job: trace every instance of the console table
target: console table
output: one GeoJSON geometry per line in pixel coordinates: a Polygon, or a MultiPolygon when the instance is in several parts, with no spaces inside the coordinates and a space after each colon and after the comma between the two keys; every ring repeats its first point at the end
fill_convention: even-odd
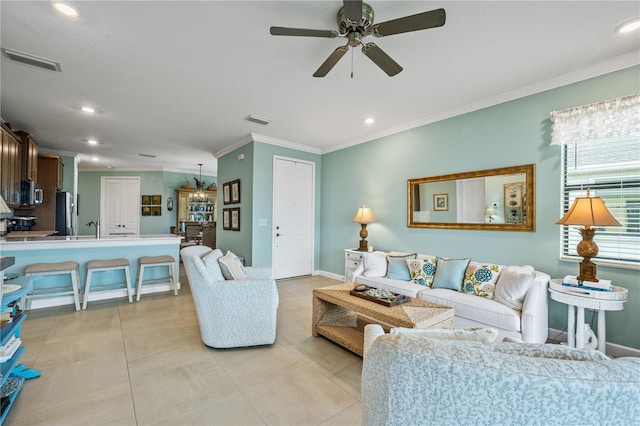
{"type": "Polygon", "coordinates": [[[628,290],[622,287],[614,286],[612,291],[603,291],[583,289],[578,287],[562,286],[563,279],[551,279],[549,287],[549,291],[551,299],[568,305],[567,340],[567,346],[583,349],[585,345],[584,327],[585,321],[585,317],[584,312],[585,308],[598,311],[598,325],[597,330],[598,350],[606,354],[606,338],[605,311],[618,311],[623,310],[623,305],[627,300],[628,290]],[[576,321],[576,307],[577,309],[577,324],[576,321]]]}

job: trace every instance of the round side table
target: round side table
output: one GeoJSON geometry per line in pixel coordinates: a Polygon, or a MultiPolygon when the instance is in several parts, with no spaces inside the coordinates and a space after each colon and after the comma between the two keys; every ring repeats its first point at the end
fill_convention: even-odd
{"type": "Polygon", "coordinates": [[[549,291],[551,299],[568,305],[567,340],[567,346],[583,349],[585,345],[584,327],[585,321],[585,317],[584,312],[585,308],[598,311],[598,325],[597,330],[598,350],[606,354],[606,338],[605,311],[619,311],[624,309],[623,305],[627,300],[628,290],[617,286],[613,286],[613,291],[606,291],[590,290],[577,287],[565,286],[562,285],[563,279],[551,279],[549,287],[549,291]],[[577,325],[576,322],[576,307],[577,309],[577,325]]]}

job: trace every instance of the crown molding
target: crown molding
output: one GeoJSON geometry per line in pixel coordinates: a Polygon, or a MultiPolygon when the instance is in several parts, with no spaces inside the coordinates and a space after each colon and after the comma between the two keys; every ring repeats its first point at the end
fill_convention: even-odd
{"type": "Polygon", "coordinates": [[[503,103],[582,81],[631,67],[640,64],[640,52],[636,51],[631,53],[615,57],[607,61],[585,68],[567,73],[536,83],[461,106],[433,114],[420,119],[405,123],[365,136],[343,143],[334,145],[321,151],[322,155],[371,141],[436,122],[503,103]]]}
{"type": "Polygon", "coordinates": [[[255,133],[251,133],[237,142],[215,153],[214,155],[217,159],[228,154],[245,145],[254,142],[264,143],[268,144],[310,153],[318,155],[322,153],[321,149],[307,145],[288,141],[255,133]]]}

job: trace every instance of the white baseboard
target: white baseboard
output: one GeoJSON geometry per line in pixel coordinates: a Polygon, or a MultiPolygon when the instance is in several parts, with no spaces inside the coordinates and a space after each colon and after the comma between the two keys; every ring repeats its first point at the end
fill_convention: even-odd
{"type": "Polygon", "coordinates": [[[317,275],[341,281],[345,282],[344,281],[344,276],[337,274],[321,270],[319,270],[318,272],[317,270],[317,275]]]}
{"type": "MultiPolygon", "coordinates": [[[[640,349],[636,349],[612,343],[606,342],[606,354],[611,357],[615,358],[626,357],[640,357],[640,349]]],[[[549,328],[549,334],[548,332],[549,339],[551,339],[555,342],[567,342],[567,335],[566,331],[557,330],[555,329],[549,328]]]]}

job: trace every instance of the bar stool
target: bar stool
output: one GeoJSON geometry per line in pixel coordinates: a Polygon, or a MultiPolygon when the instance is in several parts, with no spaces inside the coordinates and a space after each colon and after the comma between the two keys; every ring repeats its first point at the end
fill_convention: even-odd
{"type": "Polygon", "coordinates": [[[80,310],[80,298],[79,294],[81,290],[79,286],[79,277],[78,273],[79,263],[71,261],[56,263],[39,263],[30,265],[25,268],[25,276],[44,276],[70,274],[70,284],[65,286],[35,289],[29,294],[24,297],[21,304],[28,311],[31,307],[31,300],[35,298],[47,298],[65,295],[73,295],[76,310],[80,310]]]}
{"type": "Polygon", "coordinates": [[[95,272],[102,272],[123,270],[124,276],[124,282],[118,283],[103,284],[96,286],[101,289],[100,291],[110,290],[120,288],[124,285],[130,303],[132,303],[133,289],[131,285],[130,274],[130,264],[128,259],[122,258],[107,260],[92,260],[87,263],[87,274],[84,295],[83,305],[82,309],[86,309],[89,297],[92,278],[95,272]]]}
{"type": "Polygon", "coordinates": [[[136,292],[137,294],[136,301],[140,301],[141,293],[142,284],[170,284],[170,287],[174,290],[174,294],[177,296],[178,292],[174,268],[175,262],[175,257],[168,255],[163,255],[161,256],[146,256],[139,258],[138,264],[139,264],[136,292]],[[145,268],[155,267],[159,267],[162,266],[168,266],[168,277],[154,279],[144,280],[144,276],[145,268]]]}

